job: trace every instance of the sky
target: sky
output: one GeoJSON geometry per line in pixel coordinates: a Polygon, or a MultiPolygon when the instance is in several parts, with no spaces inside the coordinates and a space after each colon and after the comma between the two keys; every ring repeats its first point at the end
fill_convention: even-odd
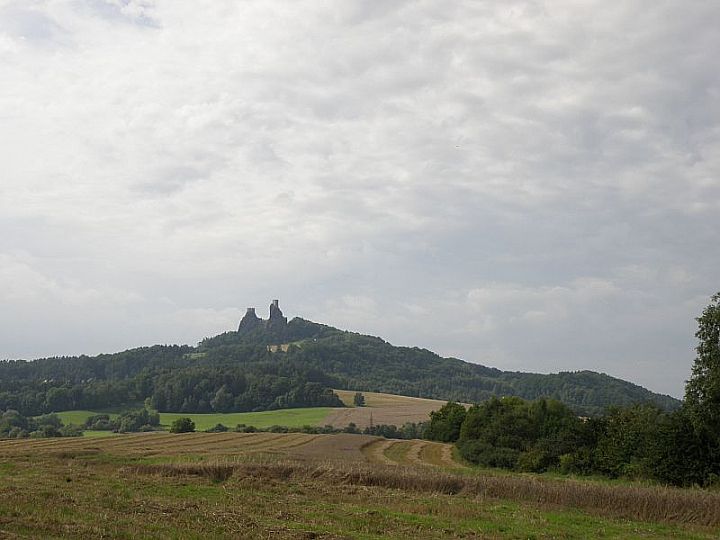
{"type": "Polygon", "coordinates": [[[720,4],[715,0],[674,1],[390,0],[0,0],[0,359],[109,352],[158,343],[194,343],[235,327],[249,305],[265,318],[270,300],[278,298],[286,316],[297,316],[506,370],[541,372],[596,370],[681,398],[694,358],[696,318],[720,286],[720,71],[720,4]]]}

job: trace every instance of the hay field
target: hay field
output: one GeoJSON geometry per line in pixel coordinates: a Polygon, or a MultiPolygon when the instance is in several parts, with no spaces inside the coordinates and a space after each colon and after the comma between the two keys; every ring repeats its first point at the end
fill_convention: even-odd
{"type": "Polygon", "coordinates": [[[389,465],[405,465],[409,466],[426,465],[451,469],[469,468],[454,458],[453,445],[423,440],[392,440],[380,439],[363,446],[362,450],[368,462],[389,465]]]}
{"type": "Polygon", "coordinates": [[[164,432],[150,432],[133,434],[119,434],[111,437],[93,438],[0,439],[0,457],[38,455],[63,456],[101,454],[139,457],[173,457],[192,456],[199,459],[212,457],[254,455],[280,456],[303,460],[334,460],[360,463],[396,465],[429,466],[448,468],[459,468],[464,466],[452,459],[452,445],[421,440],[401,441],[363,435],[342,434],[330,435],[315,435],[299,433],[205,433],[201,432],[176,434],[164,432]]]}
{"type": "Polygon", "coordinates": [[[253,433],[127,434],[104,439],[0,440],[0,538],[251,538],[326,539],[445,538],[552,539],[621,538],[709,540],[720,536],[720,494],[704,491],[545,478],[534,475],[493,474],[480,470],[450,470],[452,455],[444,453],[447,446],[425,441],[391,441],[368,436],[253,433]]]}
{"type": "Polygon", "coordinates": [[[438,400],[419,398],[372,392],[361,392],[365,398],[365,407],[353,407],[353,398],[356,391],[342,390],[334,390],[348,408],[344,409],[335,409],[325,418],[325,423],[338,427],[343,427],[352,422],[362,429],[370,425],[371,416],[373,425],[386,424],[401,426],[407,422],[423,422],[428,420],[430,412],[440,409],[447,402],[438,400]]]}
{"type": "Polygon", "coordinates": [[[299,433],[207,433],[202,432],[175,434],[164,432],[151,432],[97,438],[0,439],[0,457],[41,455],[46,456],[64,456],[102,454],[142,458],[157,457],[176,457],[191,456],[198,459],[223,456],[265,455],[290,457],[298,459],[333,459],[357,462],[366,460],[362,450],[364,446],[380,439],[376,437],[344,434],[332,435],[315,435],[299,433]]]}

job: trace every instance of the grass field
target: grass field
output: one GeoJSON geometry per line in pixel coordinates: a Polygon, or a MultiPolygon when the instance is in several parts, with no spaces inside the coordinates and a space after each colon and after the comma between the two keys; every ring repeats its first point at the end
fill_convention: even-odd
{"type": "MultiPolygon", "coordinates": [[[[297,408],[271,411],[240,413],[219,413],[205,414],[183,413],[160,413],[160,423],[167,428],[176,418],[189,417],[195,422],[196,429],[201,431],[212,427],[219,423],[233,429],[237,424],[252,425],[259,428],[265,428],[275,425],[290,427],[301,427],[305,425],[324,425],[325,420],[334,409],[330,408],[297,408]]],[[[65,411],[57,413],[65,424],[71,423],[81,425],[85,422],[88,417],[100,413],[86,410],[77,410],[73,411],[65,411]]],[[[117,413],[111,413],[111,417],[116,417],[117,413]]]]}
{"type": "Polygon", "coordinates": [[[71,411],[63,411],[56,414],[60,417],[64,424],[68,424],[83,425],[88,417],[98,414],[108,414],[112,418],[118,417],[118,413],[108,413],[85,410],[73,410],[71,411]]]}
{"type": "Polygon", "coordinates": [[[0,440],[0,538],[287,538],[291,539],[384,538],[556,538],[711,539],[720,536],[720,493],[633,485],[616,487],[597,482],[549,479],[530,475],[493,475],[477,469],[459,474],[447,468],[448,445],[423,441],[388,441],[369,436],[254,433],[193,433],[187,434],[147,433],[95,439],[77,438],[26,440],[0,440]],[[377,463],[375,456],[382,455],[391,465],[377,463]]]}
{"type": "Polygon", "coordinates": [[[160,420],[162,425],[169,426],[176,418],[189,417],[194,421],[198,430],[204,430],[212,427],[219,423],[231,428],[239,424],[252,425],[259,428],[265,428],[275,425],[290,427],[301,427],[305,425],[315,426],[324,424],[324,420],[333,409],[329,408],[318,407],[316,408],[300,408],[271,411],[241,413],[209,414],[177,413],[160,413],[160,420]]]}
{"type": "MultiPolygon", "coordinates": [[[[195,422],[196,429],[201,431],[212,427],[219,423],[233,429],[237,424],[252,425],[259,428],[266,428],[276,425],[291,427],[301,427],[305,425],[320,426],[328,424],[341,428],[353,422],[362,430],[371,423],[401,426],[406,422],[422,422],[428,420],[430,412],[440,408],[446,403],[442,401],[370,392],[363,392],[367,406],[358,408],[352,406],[355,391],[335,390],[347,408],[302,408],[260,412],[199,414],[191,413],[160,413],[160,423],[167,428],[176,418],[189,417],[195,422]]],[[[64,423],[82,425],[90,415],[103,413],[108,414],[114,419],[119,411],[108,412],[103,411],[73,410],[57,413],[64,423]]],[[[143,406],[139,404],[136,408],[143,406]]]]}

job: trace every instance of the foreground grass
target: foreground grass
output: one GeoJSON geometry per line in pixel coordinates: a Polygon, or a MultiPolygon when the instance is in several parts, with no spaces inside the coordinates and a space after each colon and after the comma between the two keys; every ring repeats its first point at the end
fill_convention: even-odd
{"type": "MultiPolygon", "coordinates": [[[[160,413],[160,423],[167,428],[176,418],[189,417],[194,421],[197,430],[204,430],[212,427],[219,423],[231,428],[239,424],[252,425],[259,428],[265,428],[277,425],[288,427],[301,427],[305,425],[317,426],[324,425],[324,420],[333,409],[325,407],[318,407],[314,408],[300,408],[271,411],[240,413],[217,413],[205,414],[183,413],[160,413]]],[[[87,410],[62,411],[57,414],[65,424],[71,424],[82,425],[90,416],[101,413],[87,410]]],[[[117,417],[118,413],[110,413],[111,418],[117,417]]]]}
{"type": "Polygon", "coordinates": [[[142,459],[97,454],[69,453],[60,456],[27,455],[0,459],[0,537],[87,538],[354,538],[369,539],[392,538],[641,538],[645,539],[668,538],[701,539],[717,538],[719,530],[699,527],[661,524],[596,516],[551,504],[519,502],[474,492],[452,494],[438,485],[417,485],[411,473],[405,477],[399,468],[381,469],[334,468],[319,464],[294,465],[286,462],[231,462],[201,465],[177,462],[144,464],[142,459]]]}

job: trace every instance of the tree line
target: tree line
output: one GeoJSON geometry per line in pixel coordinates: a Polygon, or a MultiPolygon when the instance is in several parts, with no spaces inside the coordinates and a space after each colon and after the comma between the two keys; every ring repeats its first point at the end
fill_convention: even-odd
{"type": "Polygon", "coordinates": [[[595,417],[579,417],[563,403],[550,399],[527,401],[516,397],[494,398],[466,409],[462,405],[451,402],[432,414],[425,435],[428,439],[455,443],[461,456],[468,461],[478,465],[536,472],[552,470],[564,473],[583,474],[597,474],[609,477],[644,478],[678,486],[697,485],[715,485],[720,483],[720,294],[714,296],[698,320],[697,354],[682,407],[669,412],[649,403],[609,408],[605,414],[595,417]]]}

